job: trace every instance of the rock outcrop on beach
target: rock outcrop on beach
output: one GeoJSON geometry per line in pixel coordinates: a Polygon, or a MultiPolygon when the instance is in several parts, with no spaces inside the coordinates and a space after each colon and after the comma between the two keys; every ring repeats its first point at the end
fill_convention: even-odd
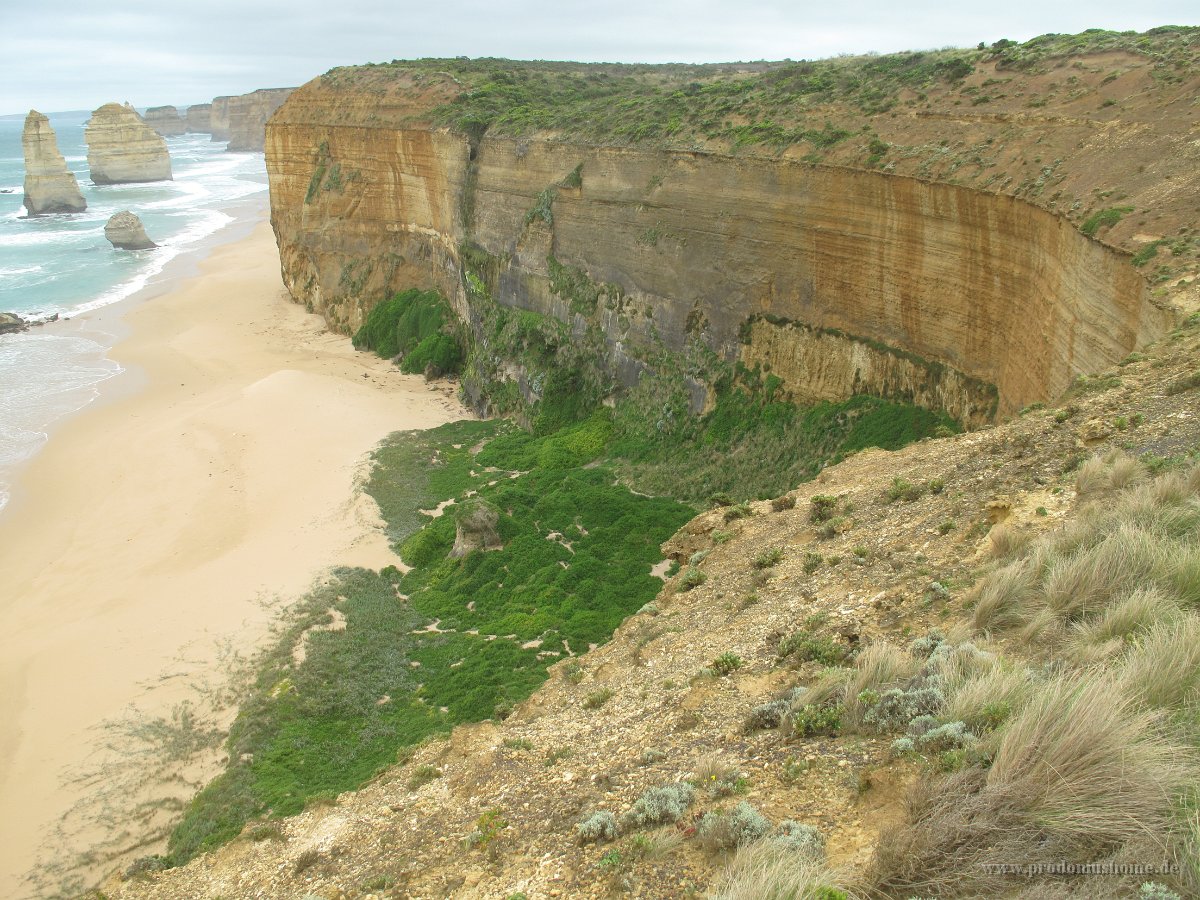
{"type": "Polygon", "coordinates": [[[186,128],[188,133],[211,133],[212,128],[211,120],[212,103],[194,104],[186,109],[186,128]]]}
{"type": "Polygon", "coordinates": [[[0,313],[0,335],[5,334],[14,333],[26,330],[27,324],[22,318],[13,313],[0,313]]]}
{"type": "Polygon", "coordinates": [[[158,247],[148,236],[140,219],[133,213],[129,211],[120,211],[112,216],[105,225],[104,234],[115,249],[137,250],[150,249],[158,247]]]}
{"type": "Polygon", "coordinates": [[[160,181],[172,179],[170,159],[165,140],[150,127],[129,104],[108,103],[95,110],[85,128],[85,137],[88,147],[88,160],[92,181],[98,185],[160,181]]]}
{"type": "Polygon", "coordinates": [[[170,105],[147,108],[144,121],[159,134],[165,137],[178,136],[187,133],[187,122],[179,113],[177,107],[170,105]]]}
{"type": "Polygon", "coordinates": [[[87,205],[82,195],[74,174],[69,171],[64,158],[58,149],[56,137],[47,117],[36,110],[31,110],[27,115],[22,137],[25,164],[24,203],[28,215],[33,216],[58,213],[73,213],[85,211],[87,205]]]}
{"type": "Polygon", "coordinates": [[[230,137],[230,116],[229,111],[231,102],[236,98],[228,95],[214,98],[210,106],[210,114],[209,121],[212,141],[228,141],[230,137]]]}
{"type": "Polygon", "coordinates": [[[265,125],[268,120],[296,88],[278,88],[276,89],[263,89],[231,99],[229,106],[229,151],[255,152],[264,150],[265,125]]]}

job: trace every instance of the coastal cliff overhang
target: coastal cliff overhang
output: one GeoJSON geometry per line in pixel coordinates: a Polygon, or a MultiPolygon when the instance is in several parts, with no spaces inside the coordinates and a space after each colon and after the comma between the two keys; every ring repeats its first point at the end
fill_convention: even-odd
{"type": "MultiPolygon", "coordinates": [[[[945,409],[970,424],[1061,394],[1076,376],[1107,366],[1168,330],[1175,318],[1125,252],[1080,233],[1091,207],[1044,188],[1099,177],[1095,159],[1108,151],[1117,181],[1144,165],[1086,138],[1075,157],[1058,157],[1038,188],[952,183],[904,172],[903,159],[870,168],[847,159],[860,139],[847,112],[784,147],[698,139],[686,150],[667,140],[604,137],[592,123],[512,134],[519,106],[473,120],[480,90],[503,94],[501,77],[480,88],[471,72],[493,62],[508,77],[518,64],[470,60],[454,72],[423,63],[335,70],[298,90],[270,121],[266,146],[274,223],[288,289],[342,331],[356,328],[377,298],[405,286],[436,287],[448,295],[466,321],[473,316],[464,281],[463,249],[488,260],[490,294],[499,303],[557,317],[578,332],[599,329],[618,382],[635,380],[658,350],[680,354],[697,345],[723,359],[769,366],[797,398],[824,398],[875,392],[945,409]]],[[[958,112],[980,135],[1022,167],[1075,136],[1076,125],[1039,121],[1018,129],[1001,114],[986,118],[958,112]]],[[[923,137],[931,116],[923,106],[904,118],[871,115],[867,151],[895,155],[902,129],[923,137]]],[[[693,94],[795,76],[795,63],[719,68],[693,94]]],[[[647,80],[697,76],[638,67],[573,66],[572,79],[628,79],[631,110],[647,80]]],[[[999,72],[999,61],[979,58],[968,77],[933,81],[925,96],[948,98],[999,72]]],[[[1130,125],[1148,146],[1174,139],[1168,121],[1130,125]]],[[[1113,240],[1121,213],[1099,235],[1113,240]]],[[[1174,192],[1159,205],[1174,212],[1174,192]]]]}

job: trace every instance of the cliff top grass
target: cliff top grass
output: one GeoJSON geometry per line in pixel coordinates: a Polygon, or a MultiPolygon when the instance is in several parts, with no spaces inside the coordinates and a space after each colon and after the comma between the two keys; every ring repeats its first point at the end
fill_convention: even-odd
{"type": "Polygon", "coordinates": [[[458,86],[457,97],[430,110],[429,120],[478,139],[484,133],[513,136],[560,131],[590,141],[626,144],[684,144],[703,140],[782,148],[806,141],[818,148],[842,141],[852,133],[825,121],[822,107],[837,103],[844,111],[868,116],[881,114],[934,88],[952,86],[973,74],[980,63],[992,63],[997,71],[1035,72],[1053,60],[1117,52],[1139,56],[1150,64],[1154,78],[1170,83],[1181,81],[1200,61],[1200,27],[1165,26],[1142,33],[1092,29],[1076,35],[1046,34],[1022,43],[1004,40],[970,49],[945,49],[812,60],[691,65],[599,64],[471,58],[403,60],[330,70],[321,80],[326,86],[356,86],[404,73],[418,83],[450,79],[458,86]]]}

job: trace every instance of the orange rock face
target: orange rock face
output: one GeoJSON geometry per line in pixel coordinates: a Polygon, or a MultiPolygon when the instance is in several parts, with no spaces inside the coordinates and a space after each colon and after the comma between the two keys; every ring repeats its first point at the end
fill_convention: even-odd
{"type": "Polygon", "coordinates": [[[589,146],[562,139],[469,138],[427,125],[426,112],[458,91],[451,77],[417,79],[398,74],[357,84],[322,77],[297,90],[268,125],[266,149],[274,224],[288,290],[339,330],[352,331],[379,298],[406,287],[440,288],[468,321],[473,315],[463,283],[461,252],[468,242],[494,258],[496,301],[582,325],[578,309],[552,287],[552,266],[581,272],[607,296],[589,320],[606,334],[613,370],[628,372],[631,352],[654,345],[677,351],[697,340],[725,360],[768,363],[794,397],[834,399],[862,392],[910,399],[975,424],[1060,394],[1077,375],[1110,365],[1171,326],[1173,314],[1156,303],[1127,254],[1087,238],[1061,216],[1015,197],[875,171],[729,153],[589,146]]]}

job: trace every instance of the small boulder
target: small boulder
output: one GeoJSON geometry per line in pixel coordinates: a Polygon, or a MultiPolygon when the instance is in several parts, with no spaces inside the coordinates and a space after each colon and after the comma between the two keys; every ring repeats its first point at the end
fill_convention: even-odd
{"type": "Polygon", "coordinates": [[[0,313],[0,334],[13,333],[24,331],[27,327],[27,323],[20,317],[13,313],[0,313]]]}
{"type": "Polygon", "coordinates": [[[461,558],[476,550],[490,550],[499,549],[504,545],[498,530],[499,512],[493,505],[479,498],[473,498],[458,506],[456,521],[456,539],[448,557],[455,559],[461,558]]]}
{"type": "Polygon", "coordinates": [[[105,236],[116,249],[138,250],[154,248],[158,246],[148,237],[140,220],[136,215],[129,211],[120,211],[112,216],[105,225],[104,232],[105,236]]]}

